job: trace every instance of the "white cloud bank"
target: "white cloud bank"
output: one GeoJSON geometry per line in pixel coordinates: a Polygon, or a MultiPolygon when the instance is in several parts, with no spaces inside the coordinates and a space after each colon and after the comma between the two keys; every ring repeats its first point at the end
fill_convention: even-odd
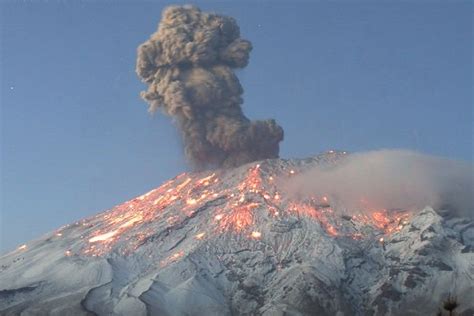
{"type": "Polygon", "coordinates": [[[350,154],[334,166],[318,167],[296,176],[284,184],[290,193],[300,196],[326,196],[347,210],[388,209],[420,210],[426,206],[431,206],[436,209],[445,209],[461,216],[473,217],[473,200],[474,192],[473,187],[474,169],[472,163],[431,156],[407,150],[379,150],[367,152],[350,154]]]}

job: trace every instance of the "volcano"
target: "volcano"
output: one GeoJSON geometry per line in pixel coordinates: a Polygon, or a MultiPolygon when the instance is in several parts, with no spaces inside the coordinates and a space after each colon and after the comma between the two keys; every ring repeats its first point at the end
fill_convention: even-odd
{"type": "Polygon", "coordinates": [[[297,199],[279,189],[279,183],[315,166],[337,164],[347,153],[331,151],[312,158],[297,160],[272,159],[251,163],[235,168],[182,174],[149,192],[97,215],[66,226],[24,245],[0,258],[0,315],[435,315],[448,297],[456,297],[459,306],[456,310],[459,316],[474,314],[473,292],[474,258],[474,222],[428,206],[421,210],[373,210],[363,212],[339,209],[337,201],[328,195],[297,199]]]}

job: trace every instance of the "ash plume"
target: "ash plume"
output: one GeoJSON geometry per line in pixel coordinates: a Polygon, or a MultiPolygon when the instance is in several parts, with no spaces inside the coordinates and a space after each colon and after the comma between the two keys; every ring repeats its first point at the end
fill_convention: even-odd
{"type": "Polygon", "coordinates": [[[149,112],[155,112],[159,107],[166,114],[172,117],[181,131],[185,155],[194,168],[201,169],[212,167],[232,167],[253,161],[268,158],[277,158],[279,153],[279,143],[283,138],[283,129],[273,120],[251,121],[244,115],[241,107],[243,88],[234,72],[234,68],[243,68],[248,64],[249,56],[252,46],[250,42],[241,38],[239,26],[233,18],[215,14],[201,12],[198,8],[190,6],[171,6],[164,10],[157,32],[151,35],[150,39],[139,46],[136,69],[138,75],[148,86],[148,90],[141,93],[142,98],[149,103],[149,112]]]}
{"type": "Polygon", "coordinates": [[[474,217],[474,169],[472,163],[431,156],[408,150],[378,150],[351,154],[331,167],[315,167],[281,184],[290,194],[300,197],[313,196],[328,196],[331,201],[336,201],[342,209],[358,211],[370,211],[378,209],[394,210],[398,209],[411,210],[420,210],[426,206],[430,206],[438,210],[443,210],[459,216],[474,217]]]}

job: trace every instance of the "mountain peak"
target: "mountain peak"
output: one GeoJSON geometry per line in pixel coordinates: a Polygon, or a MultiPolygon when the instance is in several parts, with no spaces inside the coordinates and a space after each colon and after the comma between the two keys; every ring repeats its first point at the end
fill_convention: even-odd
{"type": "Polygon", "coordinates": [[[467,312],[474,310],[468,294],[472,292],[472,281],[459,275],[471,275],[474,270],[472,253],[474,226],[471,220],[458,218],[445,219],[429,206],[422,210],[373,210],[360,212],[338,208],[337,201],[328,196],[296,197],[281,189],[285,181],[317,165],[329,168],[346,157],[346,152],[329,152],[312,158],[300,160],[273,159],[247,164],[236,168],[182,174],[151,191],[97,215],[66,226],[0,258],[0,310],[7,314],[15,315],[21,312],[57,314],[140,315],[229,315],[233,314],[262,315],[339,315],[434,314],[447,294],[458,295],[461,310],[467,312]]]}

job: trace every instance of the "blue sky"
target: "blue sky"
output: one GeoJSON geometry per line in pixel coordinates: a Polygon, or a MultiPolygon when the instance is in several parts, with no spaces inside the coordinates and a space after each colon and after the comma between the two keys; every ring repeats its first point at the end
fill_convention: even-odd
{"type": "MultiPolygon", "coordinates": [[[[155,187],[167,179],[187,169],[182,153],[179,137],[170,120],[158,113],[152,118],[146,111],[146,104],[138,96],[144,86],[134,73],[136,47],[155,31],[163,8],[170,3],[157,1],[139,2],[88,2],[58,1],[40,2],[6,2],[1,3],[1,92],[1,192],[0,253],[65,224],[109,208],[155,187]]],[[[286,158],[310,156],[329,149],[356,151],[384,148],[408,148],[430,154],[472,161],[473,87],[472,72],[473,5],[470,1],[428,2],[299,2],[289,1],[219,2],[192,2],[207,11],[213,11],[235,17],[240,25],[242,36],[252,41],[254,47],[248,67],[238,72],[245,91],[244,112],[251,118],[274,118],[285,128],[285,139],[281,146],[281,156],[286,158]]]]}

